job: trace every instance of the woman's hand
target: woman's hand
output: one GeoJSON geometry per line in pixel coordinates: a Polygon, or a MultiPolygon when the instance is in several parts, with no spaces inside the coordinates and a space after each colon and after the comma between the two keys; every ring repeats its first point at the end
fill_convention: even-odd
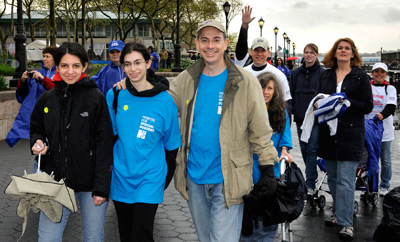
{"type": "Polygon", "coordinates": [[[287,147],[285,147],[283,148],[282,149],[280,158],[280,162],[285,156],[287,157],[287,161],[290,163],[294,162],[293,161],[293,159],[290,153],[288,153],[287,147]]]}
{"type": "Polygon", "coordinates": [[[32,152],[36,155],[39,155],[40,152],[42,155],[45,155],[48,149],[47,145],[43,143],[43,141],[39,139],[37,139],[35,144],[34,144],[32,148],[32,152]]]}
{"type": "Polygon", "coordinates": [[[103,204],[106,200],[107,199],[99,196],[93,196],[94,202],[94,204],[95,206],[99,206],[103,204]]]}
{"type": "Polygon", "coordinates": [[[122,80],[118,82],[113,85],[113,88],[116,87],[119,89],[117,90],[126,90],[126,81],[125,83],[126,78],[122,79],[122,80]]]}
{"type": "Polygon", "coordinates": [[[381,113],[377,113],[377,115],[376,115],[378,119],[379,121],[380,119],[380,121],[384,119],[383,115],[381,113]]]}
{"type": "Polygon", "coordinates": [[[28,71],[27,71],[23,72],[23,73],[21,77],[21,81],[24,82],[29,78],[28,75],[28,71]]]}
{"type": "Polygon", "coordinates": [[[42,79],[42,81],[44,77],[40,72],[36,71],[31,71],[33,74],[33,78],[37,80],[42,79]]]}

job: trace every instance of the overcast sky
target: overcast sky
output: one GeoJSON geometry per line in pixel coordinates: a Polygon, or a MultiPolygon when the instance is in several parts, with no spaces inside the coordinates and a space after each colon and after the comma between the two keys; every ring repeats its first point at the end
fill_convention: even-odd
{"type": "MultiPolygon", "coordinates": [[[[253,39],[259,36],[260,32],[258,21],[261,16],[265,22],[263,29],[263,36],[269,40],[271,46],[275,49],[275,36],[273,30],[276,25],[279,29],[277,37],[278,45],[283,46],[283,39],[282,35],[285,31],[292,43],[295,42],[296,46],[296,52],[302,52],[304,47],[308,43],[313,42],[319,47],[320,53],[327,52],[338,38],[347,37],[352,38],[361,53],[368,52],[375,52],[380,51],[381,46],[384,50],[395,50],[400,49],[400,0],[279,0],[242,0],[245,5],[250,5],[253,9],[252,16],[256,17],[250,25],[249,32],[249,46],[253,39]]],[[[229,33],[235,32],[239,32],[241,23],[241,14],[232,20],[229,27],[229,33]]]]}

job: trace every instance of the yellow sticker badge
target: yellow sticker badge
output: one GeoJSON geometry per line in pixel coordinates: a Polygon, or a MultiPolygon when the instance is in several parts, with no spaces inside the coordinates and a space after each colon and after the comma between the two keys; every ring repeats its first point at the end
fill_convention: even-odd
{"type": "Polygon", "coordinates": [[[48,107],[45,107],[44,110],[45,113],[47,114],[49,110],[48,111],[48,107]]]}
{"type": "Polygon", "coordinates": [[[124,111],[128,110],[128,105],[124,105],[123,110],[124,108],[124,111]]]}

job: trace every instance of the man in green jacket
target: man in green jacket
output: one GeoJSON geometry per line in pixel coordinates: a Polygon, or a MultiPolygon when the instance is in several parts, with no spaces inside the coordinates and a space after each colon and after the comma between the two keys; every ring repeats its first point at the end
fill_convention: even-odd
{"type": "Polygon", "coordinates": [[[250,192],[252,188],[252,172],[253,162],[252,153],[258,154],[262,176],[260,180],[266,193],[273,193],[276,189],[276,182],[274,178],[274,168],[273,163],[278,161],[277,153],[270,139],[272,134],[260,84],[255,76],[234,64],[225,52],[229,41],[226,36],[225,27],[219,22],[215,20],[208,20],[199,24],[197,32],[196,46],[202,57],[199,61],[188,68],[170,83],[170,93],[177,105],[181,121],[181,132],[183,144],[177,156],[177,165],[175,175],[175,187],[188,202],[194,224],[200,241],[239,241],[242,223],[243,209],[243,201],[242,197],[250,192]]]}

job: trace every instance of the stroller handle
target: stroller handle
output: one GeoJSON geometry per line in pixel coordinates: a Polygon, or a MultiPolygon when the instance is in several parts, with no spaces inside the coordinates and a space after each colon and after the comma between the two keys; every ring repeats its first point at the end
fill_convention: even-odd
{"type": "MultiPolygon", "coordinates": [[[[40,169],[41,163],[41,151],[38,155],[38,167],[36,173],[41,173],[40,169]]],[[[36,148],[39,149],[40,147],[40,145],[38,144],[36,144],[36,148]]]]}
{"type": "Polygon", "coordinates": [[[286,163],[288,159],[288,158],[287,156],[283,156],[283,157],[280,162],[280,174],[283,175],[285,173],[286,169],[286,163]]]}

